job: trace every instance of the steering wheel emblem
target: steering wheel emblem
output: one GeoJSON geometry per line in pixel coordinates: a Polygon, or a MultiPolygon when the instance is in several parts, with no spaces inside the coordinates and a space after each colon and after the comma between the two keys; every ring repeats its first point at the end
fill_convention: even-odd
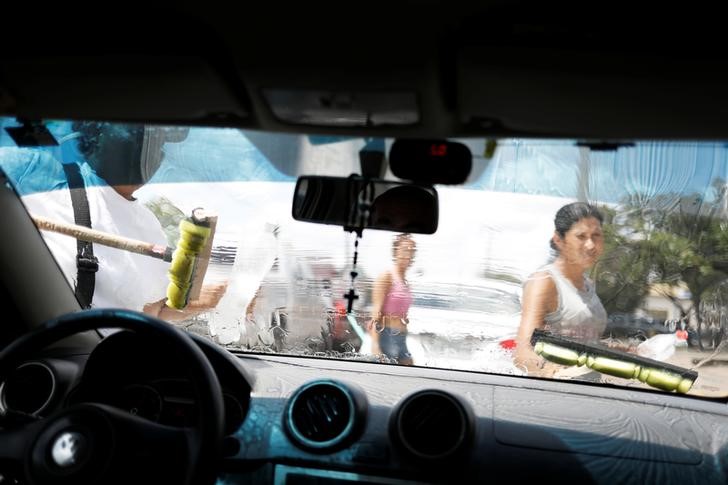
{"type": "Polygon", "coordinates": [[[60,467],[65,468],[70,467],[78,463],[82,457],[86,447],[86,440],[84,436],[76,432],[64,432],[57,436],[53,444],[51,453],[54,463],[60,467]]]}

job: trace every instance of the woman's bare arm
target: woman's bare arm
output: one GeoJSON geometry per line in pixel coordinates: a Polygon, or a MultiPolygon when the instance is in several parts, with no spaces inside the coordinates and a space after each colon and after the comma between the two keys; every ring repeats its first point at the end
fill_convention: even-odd
{"type": "Polygon", "coordinates": [[[554,283],[549,274],[545,272],[540,272],[531,276],[525,286],[523,296],[521,319],[516,340],[517,344],[514,359],[517,366],[525,369],[531,375],[551,376],[556,369],[552,366],[544,366],[544,360],[534,352],[530,342],[533,331],[544,326],[546,315],[555,311],[558,305],[558,294],[554,283]]]}
{"type": "Polygon", "coordinates": [[[190,301],[184,309],[178,310],[170,308],[165,305],[166,298],[144,305],[143,312],[164,320],[169,322],[180,321],[193,317],[201,313],[215,309],[217,305],[224,295],[227,289],[227,283],[223,284],[203,285],[199,299],[190,301]]]}
{"type": "Polygon", "coordinates": [[[382,319],[383,317],[381,313],[385,298],[390,289],[392,282],[392,278],[391,273],[388,271],[378,277],[374,284],[372,298],[372,319],[369,325],[370,334],[372,337],[372,341],[373,353],[376,354],[380,353],[379,346],[379,332],[377,329],[377,325],[383,325],[384,323],[382,319]]]}

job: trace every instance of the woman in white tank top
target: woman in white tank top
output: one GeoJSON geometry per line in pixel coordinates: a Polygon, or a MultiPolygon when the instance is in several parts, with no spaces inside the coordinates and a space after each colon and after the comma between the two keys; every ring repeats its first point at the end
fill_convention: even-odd
{"type": "Polygon", "coordinates": [[[572,203],[561,208],[555,216],[555,229],[550,246],[558,253],[555,260],[530,276],[524,287],[522,306],[522,313],[514,359],[517,366],[524,368],[531,375],[550,377],[561,367],[547,362],[534,353],[530,341],[534,329],[545,329],[557,334],[593,343],[601,337],[607,322],[607,314],[595,290],[595,285],[584,273],[597,262],[603,251],[602,216],[595,207],[585,203],[572,203]]]}

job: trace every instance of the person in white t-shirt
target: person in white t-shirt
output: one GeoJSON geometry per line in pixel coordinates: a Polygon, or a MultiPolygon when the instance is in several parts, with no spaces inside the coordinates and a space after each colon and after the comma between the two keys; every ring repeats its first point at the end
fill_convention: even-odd
{"type": "MultiPolygon", "coordinates": [[[[76,223],[68,177],[82,178],[92,229],[164,246],[168,244],[160,223],[150,210],[134,198],[133,193],[151,178],[163,159],[163,143],[183,141],[186,136],[187,129],[90,122],[79,122],[65,127],[65,135],[60,137],[60,150],[0,148],[0,164],[19,192],[30,214],[65,223],[76,223]],[[138,164],[130,164],[127,160],[139,160],[138,164]]],[[[90,306],[96,308],[123,308],[141,311],[168,320],[182,320],[215,307],[224,293],[225,285],[205,286],[199,300],[191,301],[184,311],[173,310],[165,305],[169,263],[118,249],[94,244],[91,252],[98,263],[90,306]]],[[[75,239],[65,235],[43,231],[42,235],[71,286],[78,291],[80,272],[77,262],[80,252],[75,239]]]]}

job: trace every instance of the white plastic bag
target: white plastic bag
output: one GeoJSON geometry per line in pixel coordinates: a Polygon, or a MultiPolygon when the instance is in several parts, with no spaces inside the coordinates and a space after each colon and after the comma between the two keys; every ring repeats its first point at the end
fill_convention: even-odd
{"type": "Polygon", "coordinates": [[[669,359],[675,353],[675,346],[678,340],[676,334],[673,333],[669,334],[658,334],[641,343],[637,348],[636,353],[641,356],[663,362],[669,359]]]}
{"type": "Polygon", "coordinates": [[[348,313],[346,317],[352,328],[360,339],[362,343],[360,348],[359,353],[363,355],[367,355],[372,354],[372,340],[368,333],[361,329],[354,316],[348,313]]]}
{"type": "MultiPolygon", "coordinates": [[[[225,294],[209,317],[208,323],[211,336],[216,336],[220,344],[238,343],[252,327],[245,325],[246,309],[248,305],[252,300],[266,275],[274,264],[277,252],[275,238],[272,231],[273,224],[249,224],[239,236],[235,259],[232,269],[229,275],[228,286],[225,294]]],[[[253,342],[257,342],[257,335],[251,337],[253,342]]]]}

